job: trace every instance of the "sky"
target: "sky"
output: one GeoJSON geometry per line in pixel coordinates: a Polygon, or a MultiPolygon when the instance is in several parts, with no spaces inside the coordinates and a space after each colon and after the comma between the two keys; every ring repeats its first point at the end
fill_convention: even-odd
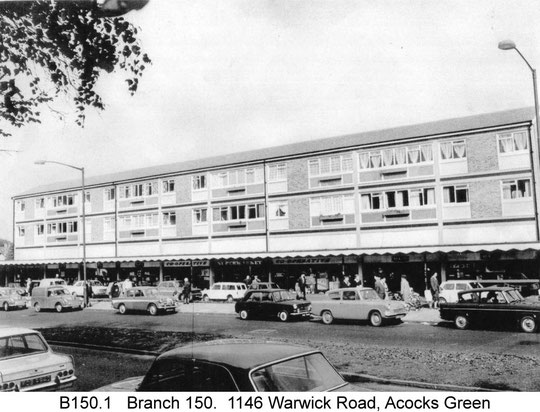
{"type": "Polygon", "coordinates": [[[98,85],[107,106],[104,112],[89,111],[84,129],[47,113],[43,123],[18,129],[12,137],[0,139],[0,149],[15,149],[17,153],[0,153],[0,238],[12,240],[12,197],[39,185],[80,178],[78,171],[55,165],[33,165],[39,159],[60,161],[86,168],[86,176],[91,176],[309,140],[529,106],[534,104],[531,72],[515,51],[503,51],[496,48],[499,41],[511,38],[534,68],[540,65],[540,9],[535,1],[478,0],[474,1],[350,0],[151,0],[144,9],[130,13],[125,17],[139,27],[142,46],[154,61],[142,78],[137,94],[131,97],[124,86],[121,73],[107,76],[98,85]]]}

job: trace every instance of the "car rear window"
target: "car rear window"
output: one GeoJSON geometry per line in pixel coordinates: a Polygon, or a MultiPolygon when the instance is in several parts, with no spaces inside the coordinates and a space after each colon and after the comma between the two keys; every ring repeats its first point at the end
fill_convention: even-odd
{"type": "Polygon", "coordinates": [[[42,338],[37,334],[29,334],[25,335],[17,335],[8,337],[0,338],[0,359],[3,359],[17,356],[26,355],[47,351],[47,347],[42,338]]]}
{"type": "Polygon", "coordinates": [[[455,285],[451,283],[446,283],[448,284],[444,284],[442,288],[444,289],[442,290],[454,290],[454,287],[455,285]]]}
{"type": "Polygon", "coordinates": [[[456,284],[456,290],[466,290],[467,288],[467,284],[463,284],[459,283],[461,284],[456,284]]]}

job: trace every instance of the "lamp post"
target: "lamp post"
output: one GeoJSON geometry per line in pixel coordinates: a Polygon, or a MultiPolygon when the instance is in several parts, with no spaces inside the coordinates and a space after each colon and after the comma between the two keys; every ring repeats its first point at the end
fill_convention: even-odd
{"type": "Polygon", "coordinates": [[[83,278],[84,284],[83,288],[84,304],[88,305],[87,281],[86,260],[86,229],[85,224],[86,220],[85,205],[85,171],[84,167],[79,167],[68,164],[61,162],[56,161],[40,160],[33,162],[37,165],[43,165],[49,163],[53,164],[57,164],[71,168],[77,170],[81,172],[82,182],[81,190],[82,194],[81,198],[82,206],[82,235],[83,257],[83,278]]]}

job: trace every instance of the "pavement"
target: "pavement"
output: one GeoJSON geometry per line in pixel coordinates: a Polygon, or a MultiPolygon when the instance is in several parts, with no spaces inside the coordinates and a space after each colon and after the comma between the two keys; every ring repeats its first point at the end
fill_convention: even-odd
{"type": "MultiPolygon", "coordinates": [[[[216,302],[194,302],[196,303],[184,304],[179,304],[177,308],[177,312],[182,313],[198,313],[211,314],[236,315],[234,308],[234,303],[216,302]]],[[[405,322],[431,324],[436,324],[441,321],[438,309],[424,307],[417,310],[410,311],[401,321],[405,322]]],[[[101,300],[91,300],[91,306],[85,309],[88,310],[113,310],[110,300],[106,299],[101,300]]]]}

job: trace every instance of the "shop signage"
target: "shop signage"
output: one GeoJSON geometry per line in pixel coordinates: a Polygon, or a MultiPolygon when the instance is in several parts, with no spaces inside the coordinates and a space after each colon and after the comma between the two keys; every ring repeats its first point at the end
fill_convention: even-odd
{"type": "Polygon", "coordinates": [[[407,262],[411,259],[410,258],[408,255],[402,254],[397,254],[392,256],[392,262],[407,262]]]}
{"type": "Polygon", "coordinates": [[[217,264],[221,266],[231,266],[252,265],[262,265],[262,260],[236,259],[238,260],[219,260],[218,259],[217,264]]]}
{"type": "Polygon", "coordinates": [[[164,262],[164,267],[188,267],[192,266],[194,267],[209,266],[209,264],[208,260],[199,260],[191,261],[187,260],[183,260],[181,261],[170,261],[164,262]]]}
{"type": "Polygon", "coordinates": [[[324,257],[322,258],[294,258],[274,259],[274,264],[280,265],[303,264],[329,264],[333,263],[338,264],[342,263],[341,257],[339,260],[328,257],[324,257]]]}

